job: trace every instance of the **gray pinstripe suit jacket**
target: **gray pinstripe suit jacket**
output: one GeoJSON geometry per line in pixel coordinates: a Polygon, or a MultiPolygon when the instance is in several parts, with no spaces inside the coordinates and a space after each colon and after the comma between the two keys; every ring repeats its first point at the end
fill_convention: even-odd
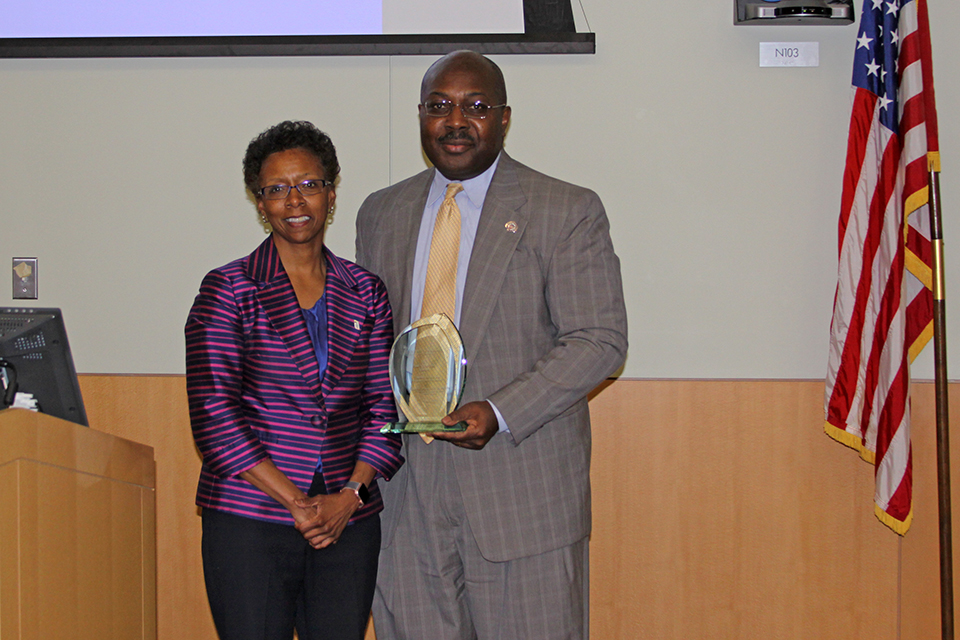
{"type": "MultiPolygon", "coordinates": [[[[455,476],[446,480],[459,485],[466,514],[484,558],[501,561],[537,554],[574,543],[590,533],[589,469],[591,438],[586,395],[623,363],[627,348],[627,328],[619,261],[613,250],[607,218],[598,196],[592,191],[553,179],[502,154],[483,206],[464,291],[460,328],[468,361],[464,402],[488,399],[498,407],[512,433],[499,433],[480,451],[453,448],[455,476]]],[[[387,287],[398,334],[410,318],[410,293],[417,235],[434,168],[368,196],[357,217],[357,262],[381,277],[387,287]]],[[[404,436],[406,464],[384,488],[383,546],[390,545],[409,474],[425,456],[438,456],[447,443],[424,444],[417,436],[404,436]]]]}

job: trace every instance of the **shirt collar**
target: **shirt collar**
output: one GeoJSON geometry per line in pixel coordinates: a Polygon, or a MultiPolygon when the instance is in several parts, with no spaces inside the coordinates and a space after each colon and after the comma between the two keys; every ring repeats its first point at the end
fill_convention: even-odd
{"type": "Polygon", "coordinates": [[[499,162],[502,151],[488,169],[479,175],[467,180],[451,180],[447,178],[438,170],[434,171],[434,176],[428,196],[427,203],[432,206],[439,206],[438,201],[442,201],[446,193],[447,184],[458,183],[463,185],[463,192],[477,210],[481,209],[488,189],[499,162]]]}

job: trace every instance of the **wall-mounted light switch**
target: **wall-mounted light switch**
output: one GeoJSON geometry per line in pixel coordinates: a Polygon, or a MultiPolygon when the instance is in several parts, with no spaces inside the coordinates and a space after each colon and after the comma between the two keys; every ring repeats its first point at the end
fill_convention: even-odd
{"type": "Polygon", "coordinates": [[[14,257],[13,262],[13,299],[38,299],[37,271],[38,258],[20,258],[14,257]]]}

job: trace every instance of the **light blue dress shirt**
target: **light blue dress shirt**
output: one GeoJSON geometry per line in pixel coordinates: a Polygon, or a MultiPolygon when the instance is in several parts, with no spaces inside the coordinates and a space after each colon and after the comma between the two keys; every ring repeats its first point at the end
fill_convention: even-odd
{"type": "MultiPolygon", "coordinates": [[[[460,243],[457,266],[455,325],[460,326],[462,302],[468,267],[474,244],[485,197],[500,159],[499,155],[493,164],[481,174],[468,180],[450,180],[436,170],[427,198],[418,235],[412,282],[410,323],[420,319],[432,236],[438,213],[446,193],[447,186],[452,183],[460,183],[464,189],[454,197],[461,214],[460,243]]],[[[488,400],[497,417],[500,431],[510,431],[496,406],[488,400]]]]}

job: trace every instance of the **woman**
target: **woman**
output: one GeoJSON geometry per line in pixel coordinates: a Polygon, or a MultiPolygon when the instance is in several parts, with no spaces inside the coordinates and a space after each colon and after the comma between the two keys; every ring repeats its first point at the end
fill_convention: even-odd
{"type": "Polygon", "coordinates": [[[340,170],[331,139],[308,122],[282,122],[250,142],[243,163],[245,181],[271,234],[253,253],[207,274],[186,322],[187,384],[193,434],[203,459],[196,503],[202,508],[204,574],[211,608],[221,640],[291,638],[295,621],[300,640],[363,637],[373,595],[380,538],[379,512],[383,506],[375,478],[389,479],[401,465],[399,437],[380,434],[380,427],[396,418],[388,376],[388,359],[392,336],[392,318],[384,285],[377,277],[323,247],[327,217],[335,204],[334,182],[340,170]]]}

